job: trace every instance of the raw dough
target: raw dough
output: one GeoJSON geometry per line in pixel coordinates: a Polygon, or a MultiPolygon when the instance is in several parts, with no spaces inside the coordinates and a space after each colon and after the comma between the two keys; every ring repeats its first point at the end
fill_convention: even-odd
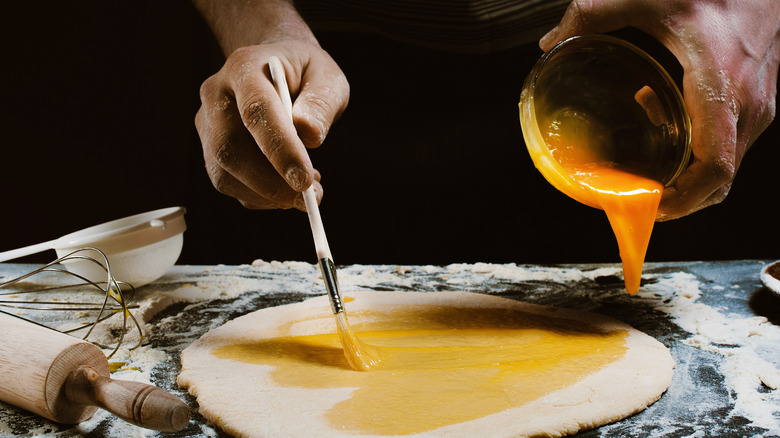
{"type": "Polygon", "coordinates": [[[439,368],[420,379],[421,365],[412,375],[392,368],[392,357],[388,357],[388,368],[364,372],[351,370],[339,350],[334,320],[326,296],[288,305],[263,309],[236,319],[208,333],[183,351],[179,383],[198,399],[201,414],[234,436],[378,436],[395,434],[421,436],[560,436],[612,422],[642,410],[661,396],[671,382],[674,364],[668,350],[654,339],[618,321],[590,313],[539,306],[482,294],[459,292],[353,292],[345,295],[351,325],[360,338],[381,348],[388,342],[384,333],[401,329],[420,314],[434,332],[428,339],[458,338],[459,334],[510,329],[529,334],[518,347],[505,337],[500,345],[489,345],[494,352],[512,348],[530,357],[508,371],[492,363],[460,369],[450,365],[451,394],[442,396],[440,388],[431,401],[414,399],[438,384],[439,368]],[[527,374],[537,368],[548,377],[526,376],[511,388],[498,378],[527,374]],[[468,376],[494,373],[488,384],[474,383],[476,389],[467,386],[480,379],[468,376]],[[392,383],[381,391],[371,393],[373,383],[383,379],[392,383]],[[452,422],[452,413],[466,412],[462,420],[452,422]],[[494,401],[507,408],[489,412],[494,401]],[[442,424],[432,427],[428,422],[438,418],[442,424]],[[412,390],[403,384],[414,377],[412,390]],[[568,350],[568,345],[581,345],[579,350],[568,350]],[[528,382],[549,382],[538,386],[528,382]],[[549,357],[544,349],[551,345],[549,357]],[[361,408],[369,412],[361,417],[361,408]]]}

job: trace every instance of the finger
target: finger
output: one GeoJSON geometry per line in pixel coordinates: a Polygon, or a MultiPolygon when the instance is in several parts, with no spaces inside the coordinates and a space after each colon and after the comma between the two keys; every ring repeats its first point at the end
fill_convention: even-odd
{"type": "Polygon", "coordinates": [[[264,208],[289,208],[293,206],[298,193],[290,187],[262,153],[244,127],[234,102],[225,89],[211,81],[204,84],[201,88],[203,105],[196,116],[196,125],[202,142],[207,169],[214,185],[221,192],[234,197],[246,204],[258,205],[264,208]]]}
{"type": "Polygon", "coordinates": [[[715,190],[709,197],[699,204],[683,212],[682,211],[662,210],[660,207],[657,218],[657,221],[661,222],[680,218],[716,204],[718,204],[726,198],[733,184],[729,183],[715,190]]]}
{"type": "MultiPolygon", "coordinates": [[[[306,213],[305,204],[302,193],[296,193],[292,205],[282,205],[263,197],[236,179],[229,173],[220,167],[218,163],[214,160],[206,160],[206,166],[208,175],[217,191],[228,196],[235,198],[245,207],[249,209],[285,209],[294,208],[306,213]]],[[[323,196],[323,189],[318,179],[313,184],[317,198],[318,205],[321,201],[323,196]]]]}
{"type": "MultiPolygon", "coordinates": [[[[302,212],[307,212],[303,193],[296,192],[297,194],[292,206],[282,206],[271,201],[261,198],[252,198],[248,197],[234,196],[245,208],[258,210],[261,209],[285,209],[294,208],[302,212]]],[[[314,189],[318,205],[320,204],[323,196],[323,190],[319,181],[315,181],[312,185],[314,189]]],[[[253,192],[250,191],[249,195],[252,196],[253,192]]]]}
{"type": "Polygon", "coordinates": [[[208,160],[206,166],[208,175],[217,191],[228,196],[235,198],[244,206],[251,209],[281,209],[290,207],[281,205],[262,197],[247,187],[223,169],[214,160],[208,160]]]}
{"type": "Polygon", "coordinates": [[[691,148],[693,156],[693,162],[675,182],[673,186],[665,190],[659,211],[661,217],[671,218],[684,216],[707,206],[721,202],[727,195],[737,169],[737,136],[738,106],[729,87],[729,81],[723,76],[723,72],[710,69],[686,71],[683,81],[685,100],[691,119],[691,148]]]}
{"type": "Polygon", "coordinates": [[[340,116],[347,107],[350,92],[348,82],[335,63],[330,59],[326,59],[319,62],[310,62],[303,73],[302,86],[293,105],[293,117],[296,130],[304,145],[309,148],[315,148],[320,146],[328,133],[331,126],[340,116]]]}
{"type": "MultiPolygon", "coordinates": [[[[301,211],[306,212],[305,204],[302,193],[294,192],[295,196],[291,205],[283,205],[263,197],[259,194],[245,185],[224,169],[219,164],[213,157],[207,156],[205,160],[207,173],[216,190],[223,194],[235,198],[245,207],[251,209],[282,209],[295,208],[301,211]]],[[[315,172],[316,179],[313,184],[317,198],[318,205],[320,203],[323,195],[323,190],[319,180],[320,176],[319,172],[315,172]]]]}
{"type": "Polygon", "coordinates": [[[542,37],[539,44],[542,50],[548,51],[556,44],[570,37],[592,33],[603,33],[638,24],[641,17],[647,18],[648,13],[655,13],[657,8],[653,1],[601,0],[574,0],[568,6],[559,24],[542,37]]]}
{"type": "Polygon", "coordinates": [[[738,147],[737,154],[737,166],[745,154],[763,132],[768,128],[775,118],[776,112],[777,68],[761,66],[757,68],[758,72],[754,72],[750,75],[755,80],[737,80],[733,82],[744,84],[738,87],[742,96],[740,101],[744,103],[741,107],[740,117],[737,126],[738,137],[737,142],[738,147]],[[760,77],[764,81],[758,80],[760,77]]]}
{"type": "Polygon", "coordinates": [[[286,112],[267,72],[267,60],[260,60],[252,56],[241,58],[244,62],[237,66],[230,76],[231,80],[230,85],[235,95],[236,103],[242,123],[273,167],[293,190],[301,192],[312,184],[314,171],[306,150],[286,112]]]}

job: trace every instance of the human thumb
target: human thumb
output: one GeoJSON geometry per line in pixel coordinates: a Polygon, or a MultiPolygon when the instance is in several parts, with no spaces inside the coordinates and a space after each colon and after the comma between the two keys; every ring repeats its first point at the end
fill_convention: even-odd
{"type": "Polygon", "coordinates": [[[331,126],[340,116],[346,108],[349,98],[349,85],[346,79],[339,69],[334,65],[330,68],[309,68],[303,77],[302,86],[293,106],[293,120],[299,136],[306,147],[315,148],[321,145],[329,131],[331,126]]]}
{"type": "Polygon", "coordinates": [[[547,51],[553,48],[555,44],[573,36],[594,33],[603,33],[634,25],[644,16],[648,15],[650,9],[658,6],[648,5],[644,2],[625,0],[573,0],[569,5],[559,24],[540,39],[539,45],[542,50],[547,51]]]}

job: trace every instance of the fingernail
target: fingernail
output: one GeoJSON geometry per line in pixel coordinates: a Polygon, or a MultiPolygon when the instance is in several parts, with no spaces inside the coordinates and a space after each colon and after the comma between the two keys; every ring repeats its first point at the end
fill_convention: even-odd
{"type": "Polygon", "coordinates": [[[285,177],[288,183],[294,190],[298,191],[302,191],[308,188],[308,175],[305,170],[297,166],[291,166],[285,173],[285,177]]]}

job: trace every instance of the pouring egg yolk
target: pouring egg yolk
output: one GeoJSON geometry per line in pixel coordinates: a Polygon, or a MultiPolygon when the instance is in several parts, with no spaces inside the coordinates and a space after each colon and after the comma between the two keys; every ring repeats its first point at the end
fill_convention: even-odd
{"type": "Polygon", "coordinates": [[[664,185],[656,181],[622,170],[607,163],[594,163],[589,165],[569,168],[575,179],[588,188],[592,195],[591,202],[600,206],[605,211],[618,243],[623,269],[626,290],[633,295],[639,290],[643,265],[664,185]]]}
{"type": "Polygon", "coordinates": [[[536,166],[552,185],[582,203],[605,211],[617,241],[622,262],[626,290],[631,294],[636,294],[640,286],[642,269],[647,249],[663,191],[663,184],[651,178],[643,176],[636,170],[626,165],[620,165],[604,156],[604,145],[610,142],[607,134],[610,130],[585,115],[570,111],[553,115],[542,124],[543,129],[534,131],[527,140],[529,152],[536,166]]]}

